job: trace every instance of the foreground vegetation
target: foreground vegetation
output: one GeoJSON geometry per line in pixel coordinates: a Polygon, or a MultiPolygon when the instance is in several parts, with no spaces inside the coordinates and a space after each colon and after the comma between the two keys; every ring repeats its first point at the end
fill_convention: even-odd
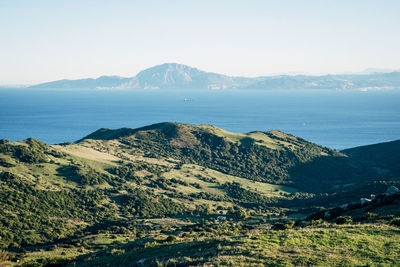
{"type": "Polygon", "coordinates": [[[142,238],[131,234],[100,234],[75,240],[65,244],[61,244],[26,252],[20,264],[24,266],[31,266],[55,264],[77,266],[196,266],[200,265],[213,266],[236,266],[240,265],[263,266],[303,266],[307,265],[330,266],[395,266],[400,260],[400,246],[398,242],[400,235],[400,231],[398,227],[383,224],[345,224],[340,225],[316,221],[313,226],[308,226],[304,228],[280,230],[271,230],[265,229],[266,224],[259,227],[251,226],[245,220],[240,222],[206,223],[193,225],[189,227],[176,228],[170,225],[165,225],[160,229],[146,232],[142,238]]]}
{"type": "Polygon", "coordinates": [[[163,264],[172,266],[177,265],[226,265],[230,266],[247,265],[295,266],[314,265],[330,266],[335,265],[344,266],[348,265],[357,266],[396,265],[400,260],[400,245],[398,241],[400,229],[382,225],[350,225],[334,226],[326,224],[297,230],[293,229],[277,231],[255,229],[251,230],[239,230],[240,226],[233,226],[234,230],[222,230],[206,227],[204,232],[182,235],[170,242],[163,236],[148,240],[144,245],[140,245],[141,240],[126,245],[122,245],[110,250],[99,253],[82,257],[77,262],[77,266],[92,266],[101,264],[116,265],[135,265],[142,262],[149,265],[163,264]]]}
{"type": "Polygon", "coordinates": [[[390,147],[391,157],[384,153],[388,145],[358,148],[341,153],[277,131],[242,134],[230,133],[216,127],[205,125],[198,126],[169,123],[162,123],[138,129],[100,130],[77,142],[51,146],[34,139],[17,142],[0,141],[0,264],[35,266],[72,264],[80,266],[111,265],[302,265],[395,265],[399,260],[399,248],[395,241],[399,236],[400,199],[397,195],[369,205],[353,204],[361,197],[383,193],[389,185],[399,185],[398,148],[396,141],[390,147]],[[345,210],[336,206],[350,202],[345,210]]]}

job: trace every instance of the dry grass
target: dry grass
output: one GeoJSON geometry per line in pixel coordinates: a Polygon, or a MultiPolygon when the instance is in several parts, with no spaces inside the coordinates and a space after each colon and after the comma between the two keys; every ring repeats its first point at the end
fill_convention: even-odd
{"type": "Polygon", "coordinates": [[[0,265],[1,267],[4,266],[8,266],[9,262],[8,263],[9,257],[8,252],[4,250],[0,250],[0,265]]]}

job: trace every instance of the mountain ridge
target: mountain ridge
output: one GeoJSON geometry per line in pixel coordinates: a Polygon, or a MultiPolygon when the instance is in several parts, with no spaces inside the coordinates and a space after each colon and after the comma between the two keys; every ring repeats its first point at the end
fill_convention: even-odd
{"type": "Polygon", "coordinates": [[[250,77],[231,76],[205,71],[182,64],[174,63],[166,63],[154,66],[141,71],[135,76],[131,77],[109,76],[103,76],[96,78],[92,78],[73,80],[60,80],[33,85],[28,87],[32,89],[114,89],[151,90],[169,89],[174,90],[182,89],[191,90],[209,90],[240,89],[247,90],[251,89],[264,90],[279,89],[283,90],[300,89],[331,89],[354,90],[387,89],[396,89],[400,88],[400,72],[396,72],[382,73],[378,72],[363,74],[349,74],[321,75],[317,76],[307,75],[287,75],[250,77]]]}

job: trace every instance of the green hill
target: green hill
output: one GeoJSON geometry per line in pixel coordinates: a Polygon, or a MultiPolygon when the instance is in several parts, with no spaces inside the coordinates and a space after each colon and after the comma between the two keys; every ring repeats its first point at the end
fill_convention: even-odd
{"type": "Polygon", "coordinates": [[[246,134],[232,133],[210,125],[191,125],[175,123],[160,123],[137,129],[130,129],[126,128],[115,130],[101,129],[86,137],[82,140],[94,139],[99,140],[115,140],[123,144],[125,149],[133,151],[140,150],[146,155],[152,157],[170,157],[186,163],[196,164],[214,169],[228,174],[247,178],[251,180],[293,186],[302,190],[314,193],[326,192],[340,185],[360,182],[373,176],[374,172],[365,166],[361,167],[359,162],[351,160],[344,154],[334,150],[311,143],[299,138],[278,131],[260,132],[251,132],[246,134]]]}
{"type": "MultiPolygon", "coordinates": [[[[270,230],[271,226],[292,228],[292,221],[304,218],[312,213],[325,211],[340,204],[354,201],[370,193],[381,194],[388,185],[397,185],[397,142],[393,142],[394,148],[387,144],[357,148],[339,152],[275,130],[267,132],[232,133],[211,125],[194,125],[175,123],[161,123],[135,129],[101,129],[76,142],[59,145],[48,145],[32,138],[19,142],[0,141],[0,262],[31,266],[72,263],[84,266],[115,262],[125,265],[129,262],[148,265],[245,264],[283,264],[304,265],[345,264],[368,264],[377,260],[383,264],[393,263],[400,256],[393,251],[390,257],[385,257],[385,244],[399,235],[389,221],[371,221],[374,225],[364,226],[357,230],[352,226],[338,226],[329,221],[310,229],[286,230],[285,234],[270,230]],[[354,236],[356,244],[373,240],[372,231],[379,237],[377,254],[364,257],[368,250],[358,247],[349,258],[344,258],[339,251],[333,252],[337,234],[354,236]],[[304,244],[316,242],[319,256],[305,256],[309,251],[304,244]],[[247,250],[248,246],[254,247],[258,254],[247,250]],[[273,250],[274,244],[280,244],[281,249],[273,250]],[[333,256],[328,260],[323,260],[328,254],[333,256]],[[331,245],[323,247],[327,239],[331,245]],[[284,236],[293,234],[293,239],[284,236]],[[375,157],[365,157],[370,153],[375,157]],[[318,238],[320,232],[325,233],[318,238]]],[[[391,220],[399,216],[398,209],[392,209],[391,220]]]]}

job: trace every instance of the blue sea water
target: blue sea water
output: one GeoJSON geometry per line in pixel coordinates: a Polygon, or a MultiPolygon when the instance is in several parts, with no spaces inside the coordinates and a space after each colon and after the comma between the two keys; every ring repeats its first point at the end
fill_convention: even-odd
{"type": "Polygon", "coordinates": [[[357,91],[321,91],[313,90],[291,91],[211,91],[204,92],[166,91],[54,91],[42,91],[23,89],[1,89],[0,94],[0,137],[13,141],[21,140],[32,137],[51,144],[77,140],[100,128],[117,128],[126,127],[135,128],[159,122],[168,121],[197,124],[212,124],[233,132],[265,131],[277,129],[331,148],[342,149],[356,146],[400,139],[400,90],[363,92],[357,91]]]}

